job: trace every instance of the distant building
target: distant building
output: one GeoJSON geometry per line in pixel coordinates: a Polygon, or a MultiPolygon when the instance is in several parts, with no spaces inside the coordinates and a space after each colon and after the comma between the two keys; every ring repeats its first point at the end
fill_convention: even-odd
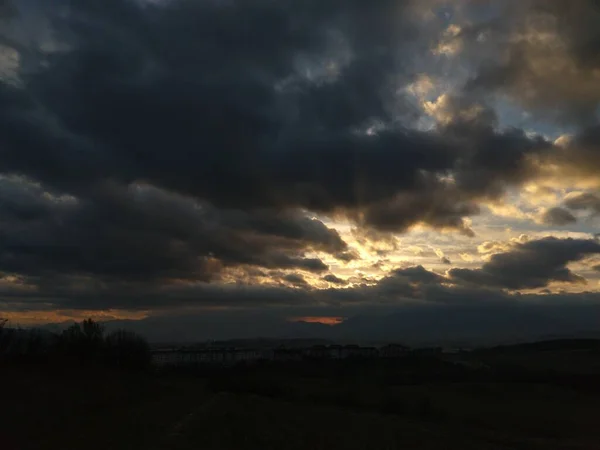
{"type": "Polygon", "coordinates": [[[332,359],[341,359],[344,357],[343,346],[339,345],[331,345],[328,347],[329,353],[329,357],[332,359]]]}
{"type": "Polygon", "coordinates": [[[152,354],[152,360],[155,365],[160,366],[192,365],[203,364],[215,364],[224,365],[233,364],[241,362],[256,361],[263,358],[263,354],[259,350],[251,349],[219,348],[206,348],[204,349],[163,349],[155,350],[152,354]]]}
{"type": "Polygon", "coordinates": [[[373,358],[379,356],[378,348],[372,347],[361,347],[357,345],[347,345],[341,348],[341,359],[356,358],[373,358]]]}
{"type": "Polygon", "coordinates": [[[425,347],[427,348],[422,348],[414,349],[413,352],[414,354],[421,355],[432,356],[439,355],[443,352],[441,347],[425,347]]]}
{"type": "Polygon", "coordinates": [[[448,354],[454,354],[472,351],[470,349],[461,347],[444,347],[442,350],[443,353],[448,354]]]}
{"type": "Polygon", "coordinates": [[[303,353],[306,357],[316,359],[328,359],[331,357],[331,353],[330,348],[324,345],[316,345],[307,349],[303,353]]]}
{"type": "Polygon", "coordinates": [[[178,350],[172,349],[161,349],[152,351],[152,363],[158,366],[178,365],[183,362],[182,355],[178,350]]]}
{"type": "MultiPolygon", "coordinates": [[[[152,361],[157,366],[202,365],[233,365],[239,363],[249,363],[263,360],[284,362],[291,361],[300,361],[309,359],[316,360],[327,360],[385,358],[396,358],[406,355],[409,351],[408,347],[396,344],[391,344],[380,348],[372,347],[362,347],[358,345],[315,345],[308,347],[284,347],[265,349],[255,349],[228,347],[221,347],[175,348],[171,347],[157,349],[152,352],[152,361]]],[[[432,350],[424,350],[428,352],[432,350]]]]}
{"type": "Polygon", "coordinates": [[[303,351],[304,350],[300,349],[279,348],[273,350],[273,360],[278,361],[301,361],[304,357],[303,351]]]}
{"type": "Polygon", "coordinates": [[[384,346],[379,349],[379,356],[383,358],[397,358],[405,356],[409,353],[410,349],[406,346],[398,344],[389,344],[384,346]]]}

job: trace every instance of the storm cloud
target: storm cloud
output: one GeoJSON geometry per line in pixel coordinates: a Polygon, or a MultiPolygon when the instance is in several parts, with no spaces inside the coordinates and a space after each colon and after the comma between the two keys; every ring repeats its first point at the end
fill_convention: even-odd
{"type": "Polygon", "coordinates": [[[369,8],[357,1],[331,4],[257,1],[225,4],[203,1],[179,1],[150,4],[122,0],[106,2],[100,6],[93,2],[72,2],[61,17],[51,17],[56,39],[64,43],[65,50],[42,54],[36,68],[21,72],[21,87],[2,86],[3,146],[2,170],[26,175],[75,196],[88,196],[95,184],[109,180],[126,185],[141,181],[208,201],[219,208],[306,208],[317,212],[363,211],[367,225],[401,231],[414,223],[425,222],[436,228],[463,228],[462,218],[478,212],[475,200],[489,192],[499,196],[505,185],[520,181],[522,155],[539,152],[544,144],[521,135],[465,126],[458,132],[423,133],[397,122],[405,114],[415,114],[398,89],[411,80],[414,72],[406,67],[411,52],[421,44],[404,3],[387,0],[369,8]],[[438,180],[437,175],[457,169],[461,182],[453,196],[442,195],[453,187],[438,180]],[[363,132],[374,122],[385,127],[373,136],[363,132]],[[486,176],[473,181],[470,174],[481,168],[486,176]],[[397,85],[389,84],[392,73],[397,85]]]}
{"type": "Polygon", "coordinates": [[[530,184],[574,180],[585,187],[577,191],[565,188],[563,196],[527,215],[547,225],[574,226],[581,214],[598,215],[599,121],[597,2],[528,1],[498,5],[485,11],[470,1],[263,0],[105,0],[15,0],[0,9],[0,310],[44,309],[165,311],[175,308],[289,308],[308,318],[330,309],[452,304],[484,297],[500,303],[516,301],[506,290],[545,288],[557,281],[571,286],[585,281],[568,266],[600,252],[597,240],[548,238],[503,244],[503,250],[480,263],[458,257],[497,239],[487,227],[487,205],[504,203],[530,184]],[[409,235],[422,231],[454,243],[428,266],[425,253],[413,254],[415,261],[397,256],[411,247],[409,235]],[[517,115],[528,125],[515,125],[517,115]]]}
{"type": "Polygon", "coordinates": [[[539,240],[531,241],[521,244],[506,252],[496,254],[479,269],[452,269],[448,272],[452,279],[483,286],[493,286],[511,289],[538,288],[544,287],[555,281],[569,283],[584,283],[585,279],[571,271],[566,265],[572,262],[579,261],[588,256],[600,253],[600,244],[599,240],[573,239],[559,239],[551,237],[539,240]]]}

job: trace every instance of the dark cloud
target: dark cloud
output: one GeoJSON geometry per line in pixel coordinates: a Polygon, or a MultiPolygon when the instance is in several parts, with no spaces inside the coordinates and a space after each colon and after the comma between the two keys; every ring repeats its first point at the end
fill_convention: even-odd
{"type": "Polygon", "coordinates": [[[82,275],[126,279],[190,279],[211,280],[225,267],[244,265],[291,269],[298,268],[314,272],[325,272],[328,268],[320,259],[303,257],[304,252],[310,249],[334,253],[344,251],[346,244],[335,230],[329,229],[321,222],[295,213],[255,211],[251,214],[236,210],[217,209],[206,204],[149,186],[132,185],[127,188],[106,185],[84,200],[45,192],[41,186],[21,178],[0,178],[0,210],[1,218],[0,265],[5,271],[35,276],[82,275]]]}
{"type": "Polygon", "coordinates": [[[516,128],[510,128],[499,132],[495,130],[494,123],[474,126],[462,121],[450,123],[444,130],[444,134],[451,140],[462,146],[462,153],[456,164],[455,182],[463,198],[480,199],[484,198],[493,199],[501,197],[504,193],[507,186],[518,186],[538,175],[538,167],[532,162],[552,152],[552,146],[540,136],[528,137],[524,131],[516,128]]]}
{"type": "Polygon", "coordinates": [[[2,86],[2,171],[24,174],[62,191],[85,198],[96,183],[109,179],[125,185],[140,181],[205,200],[218,207],[249,210],[259,208],[286,209],[299,207],[326,213],[343,211],[351,217],[363,217],[363,225],[400,232],[419,222],[438,228],[454,228],[472,236],[462,218],[478,213],[477,199],[503,194],[505,185],[523,180],[523,155],[540,150],[540,143],[514,133],[498,133],[471,123],[462,127],[460,133],[426,133],[405,128],[397,119],[412,110],[397,89],[414,77],[408,65],[416,47],[424,45],[403,2],[387,0],[368,7],[357,1],[322,4],[312,1],[300,3],[259,1],[223,3],[177,1],[142,7],[131,1],[96,3],[88,1],[72,3],[68,13],[54,19],[55,38],[64,41],[68,50],[46,54],[44,64],[21,75],[23,88],[2,86]],[[374,135],[356,132],[376,120],[384,124],[384,129],[374,135]],[[439,181],[439,176],[458,170],[459,187],[439,181]]]}
{"type": "Polygon", "coordinates": [[[584,193],[569,197],[565,202],[564,201],[565,206],[573,210],[586,210],[590,212],[594,215],[600,214],[600,197],[592,193],[584,193]]]}
{"type": "Polygon", "coordinates": [[[334,276],[336,275],[330,274],[329,275],[325,275],[323,278],[323,280],[327,281],[328,283],[337,284],[341,285],[348,284],[348,281],[344,280],[341,278],[334,276]]]}
{"type": "Polygon", "coordinates": [[[573,283],[583,283],[584,279],[567,268],[567,264],[581,260],[587,256],[600,253],[600,243],[596,240],[574,239],[559,239],[550,237],[516,245],[513,249],[507,252],[493,255],[490,260],[483,265],[481,269],[450,269],[449,274],[452,279],[461,282],[471,283],[475,285],[513,289],[539,288],[544,287],[554,281],[573,283]]]}
{"type": "MultiPolygon", "coordinates": [[[[14,310],[36,308],[80,308],[153,309],[152,316],[146,320],[114,323],[108,326],[124,326],[142,332],[154,340],[185,340],[264,336],[275,337],[328,337],[334,339],[401,339],[411,341],[460,338],[475,339],[480,343],[488,339],[536,338],[549,333],[577,333],[597,330],[594,320],[600,300],[597,293],[571,294],[512,294],[485,286],[449,279],[418,266],[395,270],[378,282],[341,289],[335,288],[320,290],[307,288],[299,274],[287,274],[281,279],[297,287],[254,285],[223,285],[204,283],[175,284],[158,288],[143,284],[136,286],[121,285],[90,288],[80,284],[71,286],[70,291],[57,289],[56,285],[37,296],[25,291],[20,296],[14,290],[9,302],[4,299],[2,307],[14,310]],[[323,329],[308,329],[287,323],[289,317],[336,316],[349,318],[323,335],[323,329]],[[214,310],[213,306],[228,307],[214,310]]],[[[553,254],[585,254],[598,251],[591,241],[542,239],[530,247],[538,253],[553,254]]],[[[492,260],[494,268],[487,271],[497,278],[502,271],[505,277],[512,277],[514,266],[512,262],[505,264],[492,260]]],[[[528,264],[522,264],[519,269],[527,271],[528,264]]],[[[499,259],[514,261],[514,256],[499,259]]]]}
{"type": "Polygon", "coordinates": [[[13,18],[16,14],[16,10],[12,1],[10,0],[3,0],[0,4],[0,19],[5,20],[13,18]]]}
{"type": "Polygon", "coordinates": [[[349,288],[314,289],[303,282],[304,278],[297,272],[287,273],[277,270],[271,271],[269,277],[274,281],[282,281],[306,288],[301,290],[281,284],[244,284],[240,283],[230,284],[199,282],[195,280],[185,280],[157,285],[143,280],[129,279],[106,280],[102,282],[83,276],[57,276],[44,282],[40,289],[35,289],[40,282],[35,276],[23,277],[23,284],[6,286],[0,294],[4,304],[10,303],[12,309],[31,308],[81,309],[170,310],[186,307],[267,308],[271,306],[312,308],[329,306],[343,308],[355,305],[386,307],[417,301],[432,302],[472,301],[484,291],[489,299],[489,291],[443,286],[445,278],[420,266],[395,270],[379,281],[367,279],[353,280],[354,285],[349,288]]]}
{"type": "Polygon", "coordinates": [[[402,341],[412,345],[426,345],[446,343],[457,340],[467,345],[479,345],[516,340],[532,340],[559,335],[598,337],[597,318],[600,311],[600,298],[595,294],[558,294],[534,297],[512,297],[507,295],[497,298],[495,302],[459,302],[459,298],[444,303],[396,305],[388,308],[376,309],[359,306],[342,307],[330,306],[298,306],[276,311],[250,308],[230,311],[188,311],[174,315],[157,314],[141,321],[120,321],[106,324],[110,327],[123,327],[135,330],[158,342],[187,341],[214,339],[268,337],[282,338],[298,337],[313,337],[335,339],[402,341]],[[334,327],[309,324],[289,323],[289,317],[338,316],[347,318],[343,323],[334,327]]]}
{"type": "MultiPolygon", "coordinates": [[[[560,144],[555,147],[554,151],[541,160],[542,165],[551,177],[555,178],[556,182],[564,181],[577,183],[581,182],[596,186],[600,169],[600,125],[596,123],[580,130],[575,135],[565,135],[559,138],[560,144]]],[[[582,207],[584,203],[591,206],[594,204],[594,199],[587,194],[597,195],[593,193],[586,193],[580,199],[573,201],[575,208],[582,207]]]]}
{"type": "Polygon", "coordinates": [[[282,277],[283,280],[293,285],[301,286],[305,286],[308,284],[307,283],[303,276],[299,274],[295,273],[291,273],[286,275],[282,277]]]}
{"type": "Polygon", "coordinates": [[[471,237],[475,235],[474,231],[468,226],[465,217],[479,213],[479,206],[465,194],[457,191],[454,186],[436,182],[423,181],[421,188],[411,192],[399,193],[394,198],[378,202],[361,211],[364,225],[371,225],[381,230],[389,232],[409,229],[413,224],[424,223],[437,230],[450,229],[455,229],[464,234],[471,237]]]}
{"type": "Polygon", "coordinates": [[[544,224],[563,226],[571,224],[576,222],[577,220],[575,216],[565,208],[558,207],[554,207],[549,209],[543,213],[541,219],[544,224]]]}
{"type": "MultiPolygon", "coordinates": [[[[577,219],[571,211],[580,211],[587,212],[589,217],[594,217],[600,215],[600,197],[594,193],[586,192],[567,196],[563,203],[563,207],[557,207],[547,210],[542,216],[542,222],[548,224],[562,226],[577,222],[577,219]]],[[[582,170],[589,170],[589,167],[581,166],[582,170]]],[[[577,160],[577,155],[575,152],[574,159],[577,160]]]]}
{"type": "Polygon", "coordinates": [[[359,259],[359,255],[356,251],[352,250],[348,250],[350,251],[347,251],[335,254],[335,257],[339,260],[346,263],[354,260],[359,259]]]}
{"type": "Polygon", "coordinates": [[[310,271],[315,272],[321,272],[326,271],[330,268],[325,264],[318,258],[289,258],[285,258],[277,265],[282,268],[299,268],[310,271]],[[285,261],[289,261],[289,263],[283,262],[285,261]]]}
{"type": "Polygon", "coordinates": [[[597,72],[600,67],[600,32],[597,26],[600,19],[600,9],[596,0],[583,0],[572,2],[565,2],[561,0],[526,0],[518,2],[506,2],[500,9],[501,13],[488,22],[471,25],[464,28],[460,36],[470,52],[487,56],[481,57],[482,63],[478,73],[468,86],[470,91],[479,90],[482,94],[498,93],[509,96],[516,102],[540,118],[555,120],[564,123],[589,123],[594,121],[600,100],[600,90],[597,80],[597,72]]]}
{"type": "Polygon", "coordinates": [[[377,313],[358,310],[353,314],[347,314],[348,320],[332,330],[334,338],[349,337],[373,340],[400,340],[417,344],[437,342],[442,343],[457,339],[478,343],[525,339],[540,339],[550,335],[565,334],[593,333],[598,328],[587,314],[597,314],[599,297],[594,294],[580,296],[567,294],[523,299],[509,296],[499,297],[493,302],[481,301],[484,292],[477,293],[479,301],[469,302],[460,302],[458,292],[446,302],[431,304],[416,304],[400,306],[377,313]]]}
{"type": "Polygon", "coordinates": [[[320,308],[324,307],[341,308],[365,307],[386,308],[418,302],[440,303],[475,302],[484,294],[489,301],[494,298],[504,298],[502,293],[491,294],[487,289],[444,286],[445,278],[420,266],[396,270],[378,281],[365,279],[349,288],[314,289],[310,287],[301,274],[272,271],[269,275],[272,280],[281,281],[306,288],[301,290],[281,284],[262,285],[258,284],[225,284],[191,281],[156,285],[135,280],[91,283],[84,277],[66,277],[55,279],[32,294],[30,280],[25,277],[23,286],[10,286],[2,291],[4,302],[10,301],[13,309],[27,308],[88,309],[161,310],[170,311],[185,307],[202,308],[219,306],[233,309],[242,308],[267,308],[273,306],[289,308],[320,308]]]}
{"type": "Polygon", "coordinates": [[[324,275],[323,280],[333,284],[340,285],[345,285],[349,282],[336,276],[332,274],[329,274],[325,276],[324,275]]]}
{"type": "MultiPolygon", "coordinates": [[[[517,187],[538,175],[538,161],[557,150],[545,140],[516,129],[499,129],[497,115],[476,91],[480,88],[503,90],[482,70],[468,92],[447,99],[433,128],[415,127],[423,113],[409,101],[404,88],[419,76],[422,55],[430,51],[431,39],[413,16],[416,2],[347,0],[318,1],[262,0],[141,2],[130,0],[32,2],[49,31],[42,39],[23,40],[18,32],[0,42],[19,52],[18,82],[0,81],[0,271],[20,280],[1,290],[1,300],[20,307],[165,309],[188,306],[266,307],[287,306],[390,305],[405,302],[441,303],[492,295],[482,285],[511,288],[542,287],[553,281],[581,281],[565,265],[597,251],[593,241],[536,241],[517,246],[514,251],[495,256],[479,270],[453,269],[449,274],[461,286],[446,287],[447,278],[420,267],[395,270],[378,282],[359,275],[353,288],[313,290],[301,272],[315,272],[334,285],[344,284],[317,255],[322,251],[346,263],[359,257],[334,230],[312,216],[351,219],[364,246],[382,255],[397,248],[389,233],[405,232],[417,224],[474,236],[466,217],[480,213],[480,203],[501,198],[508,187],[517,187]],[[305,287],[251,285],[268,272],[271,280],[305,287]]],[[[570,103],[569,115],[588,113],[594,100],[570,103]]],[[[518,89],[531,77],[529,69],[506,78],[518,89]]],[[[579,136],[580,147],[593,148],[594,128],[579,136]]],[[[510,50],[505,72],[511,72],[519,50],[510,50]]],[[[550,103],[571,91],[555,90],[548,95],[550,103]]],[[[586,50],[583,41],[572,40],[568,48],[586,50]]],[[[526,100],[535,107],[545,104],[534,94],[526,100]]],[[[557,25],[557,34],[576,32],[557,25]]],[[[506,295],[495,291],[495,298],[506,299],[506,295]]]]}
{"type": "Polygon", "coordinates": [[[440,283],[444,278],[433,272],[427,270],[422,266],[416,266],[403,269],[397,269],[392,272],[392,276],[388,278],[398,278],[405,279],[412,283],[426,283],[424,284],[440,283]]]}

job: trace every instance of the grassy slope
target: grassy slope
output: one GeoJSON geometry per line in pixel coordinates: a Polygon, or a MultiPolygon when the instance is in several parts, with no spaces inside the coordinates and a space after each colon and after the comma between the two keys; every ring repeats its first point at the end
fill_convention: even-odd
{"type": "Polygon", "coordinates": [[[541,385],[461,384],[440,384],[394,387],[395,393],[410,403],[427,395],[444,414],[442,420],[434,421],[404,416],[386,415],[298,401],[292,402],[249,395],[208,392],[200,380],[178,376],[161,378],[118,374],[110,371],[77,371],[62,373],[42,373],[34,370],[0,369],[0,378],[3,387],[0,423],[1,449],[13,449],[183,449],[228,450],[261,449],[414,449],[600,449],[600,435],[596,428],[600,399],[570,390],[541,385]]]}

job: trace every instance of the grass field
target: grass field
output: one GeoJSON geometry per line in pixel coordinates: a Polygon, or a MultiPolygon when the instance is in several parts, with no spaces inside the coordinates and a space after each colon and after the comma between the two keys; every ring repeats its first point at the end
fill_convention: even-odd
{"type": "Polygon", "coordinates": [[[192,410],[207,397],[202,381],[183,378],[163,379],[104,370],[45,371],[39,372],[33,368],[9,369],[0,370],[2,385],[2,406],[0,414],[0,448],[8,450],[35,449],[152,449],[160,439],[167,435],[185,412],[192,410]]]}
{"type": "MultiPolygon", "coordinates": [[[[402,399],[408,405],[419,405],[423,398],[430,399],[439,416],[422,416],[409,409],[408,414],[392,414],[323,404],[299,395],[292,401],[249,394],[211,391],[201,378],[179,375],[158,376],[149,374],[137,375],[99,369],[57,371],[11,368],[0,371],[3,388],[0,427],[1,449],[200,449],[213,450],[259,449],[263,450],[314,449],[588,449],[600,449],[600,433],[597,429],[600,398],[596,395],[548,385],[481,383],[439,383],[392,387],[386,394],[402,399]]],[[[361,396],[382,395],[372,386],[363,390],[361,396]]],[[[311,379],[312,387],[319,386],[319,380],[311,379]]],[[[310,383],[302,387],[308,395],[310,383]]]]}
{"type": "Polygon", "coordinates": [[[326,406],[303,405],[251,396],[217,394],[209,409],[203,409],[189,421],[184,432],[174,440],[170,448],[185,449],[201,448],[206,449],[348,449],[478,449],[595,449],[597,441],[587,441],[578,437],[562,438],[522,434],[513,434],[512,430],[490,429],[465,424],[459,427],[450,423],[434,423],[411,420],[395,416],[361,412],[354,412],[326,406]]]}

